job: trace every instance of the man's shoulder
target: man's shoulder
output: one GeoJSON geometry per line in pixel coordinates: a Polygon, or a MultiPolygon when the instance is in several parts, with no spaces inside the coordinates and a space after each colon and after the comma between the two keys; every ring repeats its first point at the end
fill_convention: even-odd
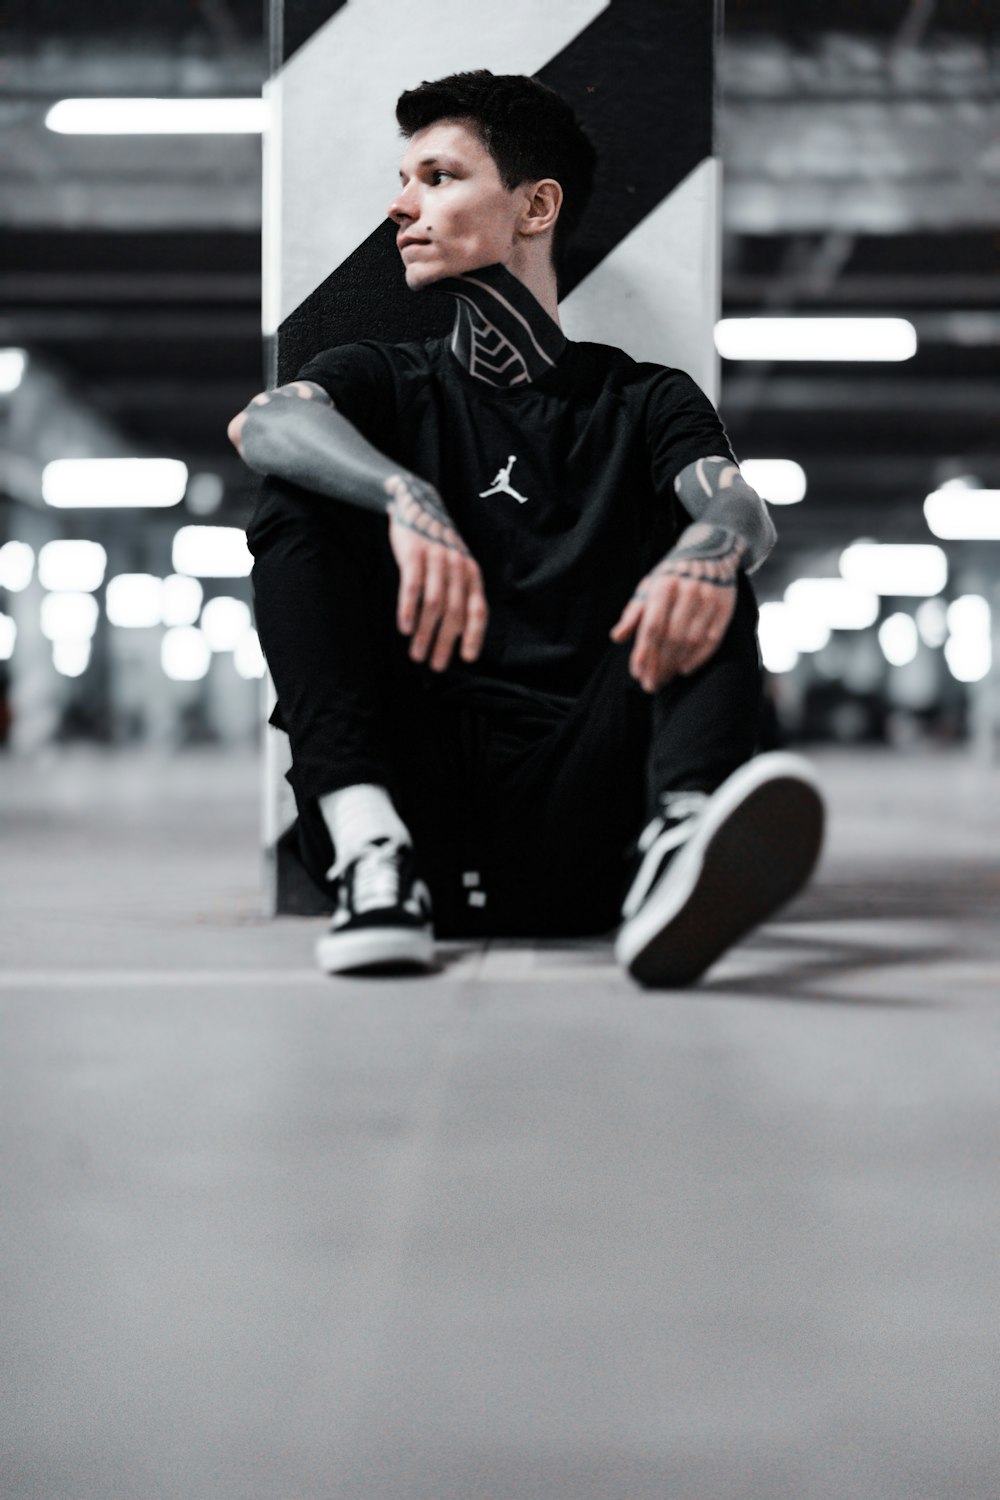
{"type": "Polygon", "coordinates": [[[592,378],[617,388],[628,398],[640,398],[648,388],[661,383],[669,384],[690,379],[683,371],[659,362],[636,359],[618,346],[590,341],[575,341],[578,369],[592,378]]]}
{"type": "Polygon", "coordinates": [[[443,339],[419,339],[395,341],[365,338],[328,346],[315,352],[300,373],[300,378],[306,378],[306,370],[328,371],[369,370],[374,374],[402,375],[426,372],[436,360],[443,339]]]}

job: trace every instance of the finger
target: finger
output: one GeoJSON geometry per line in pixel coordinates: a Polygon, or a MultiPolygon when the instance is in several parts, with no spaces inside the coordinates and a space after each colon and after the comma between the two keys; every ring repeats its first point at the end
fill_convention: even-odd
{"type": "Polygon", "coordinates": [[[418,609],[423,590],[425,573],[425,557],[422,549],[416,549],[401,570],[400,588],[398,600],[397,621],[399,631],[405,635],[411,635],[415,627],[418,609]]]}
{"type": "Polygon", "coordinates": [[[711,618],[710,599],[706,598],[702,585],[688,583],[680,586],[675,607],[671,615],[670,626],[666,643],[668,663],[674,672],[683,672],[691,670],[691,663],[704,644],[706,631],[711,618]]]}
{"type": "Polygon", "coordinates": [[[410,651],[411,658],[418,661],[425,659],[443,612],[446,594],[445,560],[442,548],[430,548],[428,552],[420,616],[413,638],[410,651]]]}
{"type": "Polygon", "coordinates": [[[449,552],[447,593],[445,609],[430,662],[431,669],[442,672],[448,665],[454,645],[464,626],[464,610],[467,587],[466,574],[460,554],[449,552]]]}
{"type": "Polygon", "coordinates": [[[631,673],[649,690],[649,674],[656,667],[661,643],[668,632],[677,582],[669,577],[654,584],[638,630],[630,664],[631,673]]]}
{"type": "Polygon", "coordinates": [[[634,597],[627,605],[610,633],[612,639],[620,643],[628,639],[635,629],[641,618],[645,600],[634,597]]]}
{"type": "Polygon", "coordinates": [[[473,662],[478,656],[484,640],[488,622],[488,610],[479,569],[474,564],[466,600],[465,615],[465,626],[462,643],[461,654],[464,660],[473,662]]]}

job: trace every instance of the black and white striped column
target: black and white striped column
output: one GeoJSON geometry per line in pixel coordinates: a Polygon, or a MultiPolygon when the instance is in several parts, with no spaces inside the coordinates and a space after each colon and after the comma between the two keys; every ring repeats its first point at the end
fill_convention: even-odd
{"type": "MultiPolygon", "coordinates": [[[[408,339],[444,334],[453,318],[443,299],[415,298],[406,287],[387,207],[395,192],[402,145],[395,119],[395,101],[404,89],[453,72],[481,68],[536,76],[568,99],[596,144],[600,159],[593,198],[570,251],[559,308],[567,336],[617,345],[636,358],[684,368],[715,402],[719,375],[712,334],[720,299],[720,165],[715,155],[715,56],[721,22],[720,0],[401,0],[271,0],[271,77],[265,90],[272,112],[264,150],[264,324],[270,384],[288,381],[315,350],[361,338],[408,339]]],[[[267,727],[263,833],[273,912],[323,912],[322,897],[277,842],[296,814],[284,773],[289,765],[287,736],[267,727]]],[[[268,713],[274,690],[268,678],[268,713]]]]}

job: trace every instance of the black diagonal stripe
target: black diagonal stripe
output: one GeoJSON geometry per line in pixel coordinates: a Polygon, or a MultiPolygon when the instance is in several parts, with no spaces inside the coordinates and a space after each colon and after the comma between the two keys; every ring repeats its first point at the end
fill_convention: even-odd
{"type": "Polygon", "coordinates": [[[270,0],[270,56],[272,73],[290,58],[294,52],[306,42],[334,15],[343,7],[347,0],[270,0]]]}
{"type": "MultiPolygon", "coordinates": [[[[567,98],[597,145],[600,160],[593,198],[567,257],[567,268],[559,289],[564,298],[713,150],[714,58],[717,8],[713,0],[612,0],[608,8],[535,75],[567,98]]],[[[274,379],[286,382],[316,350],[363,338],[394,340],[439,336],[449,331],[454,309],[448,297],[409,292],[395,245],[395,226],[387,219],[280,325],[274,379]]],[[[317,9],[317,0],[294,0],[306,11],[317,9]]]]}

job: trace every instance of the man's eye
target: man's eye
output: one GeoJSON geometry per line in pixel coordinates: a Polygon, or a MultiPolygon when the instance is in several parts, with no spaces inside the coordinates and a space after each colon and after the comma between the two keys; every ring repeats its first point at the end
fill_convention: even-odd
{"type": "Polygon", "coordinates": [[[443,177],[450,177],[453,175],[442,169],[435,169],[432,175],[432,180],[436,180],[443,177]]]}

